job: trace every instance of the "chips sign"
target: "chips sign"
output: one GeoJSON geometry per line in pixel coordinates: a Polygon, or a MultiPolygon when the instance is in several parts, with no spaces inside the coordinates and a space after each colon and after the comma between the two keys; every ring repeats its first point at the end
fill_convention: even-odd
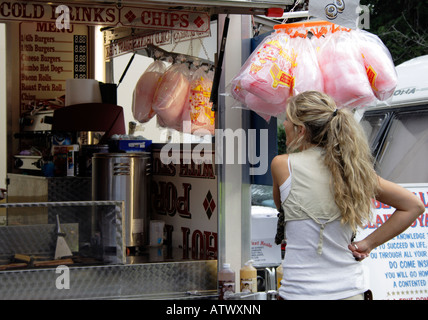
{"type": "Polygon", "coordinates": [[[131,7],[123,7],[120,11],[120,21],[123,26],[136,27],[140,27],[157,30],[162,29],[175,30],[204,32],[208,31],[210,26],[210,17],[207,13],[194,11],[187,11],[181,10],[177,11],[161,10],[145,8],[131,7]]]}
{"type": "Polygon", "coordinates": [[[96,5],[89,5],[77,3],[55,4],[46,2],[30,1],[32,2],[16,1],[0,1],[0,21],[29,21],[57,23],[59,18],[62,21],[68,20],[72,24],[96,25],[111,26],[127,26],[135,28],[143,28],[159,30],[177,30],[184,31],[205,32],[209,31],[210,25],[210,17],[208,13],[201,11],[171,10],[162,10],[151,8],[144,8],[140,7],[107,5],[102,4],[96,5]],[[64,10],[57,10],[58,7],[66,9],[64,10]]]}

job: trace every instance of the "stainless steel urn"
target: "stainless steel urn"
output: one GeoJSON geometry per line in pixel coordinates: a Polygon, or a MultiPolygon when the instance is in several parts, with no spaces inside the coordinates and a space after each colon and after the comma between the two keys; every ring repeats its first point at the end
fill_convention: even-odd
{"type": "MultiPolygon", "coordinates": [[[[150,170],[150,153],[99,153],[93,155],[92,162],[92,198],[94,201],[107,200],[123,200],[125,203],[124,221],[125,227],[125,247],[140,247],[148,244],[148,226],[149,222],[148,203],[149,174],[150,170]]],[[[115,232],[116,232],[114,219],[103,219],[101,216],[101,229],[104,245],[115,246],[116,237],[115,232]]]]}

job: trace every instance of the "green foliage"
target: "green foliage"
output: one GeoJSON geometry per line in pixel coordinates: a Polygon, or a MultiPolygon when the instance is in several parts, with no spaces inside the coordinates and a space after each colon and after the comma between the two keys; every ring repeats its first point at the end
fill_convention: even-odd
{"type": "Polygon", "coordinates": [[[278,154],[285,154],[286,152],[286,139],[285,130],[283,124],[278,123],[277,128],[277,138],[278,150],[278,154]]]}
{"type": "Polygon", "coordinates": [[[408,60],[419,56],[428,54],[428,0],[423,0],[419,1],[413,0],[396,0],[392,1],[378,0],[361,0],[359,4],[368,6],[370,9],[370,27],[367,31],[379,36],[389,50],[396,65],[408,60]]]}

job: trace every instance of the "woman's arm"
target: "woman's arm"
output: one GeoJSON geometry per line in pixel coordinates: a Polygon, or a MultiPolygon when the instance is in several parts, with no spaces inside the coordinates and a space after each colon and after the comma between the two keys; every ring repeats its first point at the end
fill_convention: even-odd
{"type": "Polygon", "coordinates": [[[281,203],[279,187],[281,185],[286,181],[290,174],[288,168],[288,157],[287,153],[282,155],[279,155],[274,158],[271,163],[271,171],[273,183],[273,199],[277,209],[279,210],[281,207],[281,203]]]}
{"type": "Polygon", "coordinates": [[[408,190],[394,183],[379,177],[379,187],[376,201],[377,200],[395,208],[396,210],[383,225],[370,234],[364,239],[360,241],[352,243],[348,247],[352,252],[355,258],[361,260],[367,257],[371,250],[384,243],[406,230],[425,210],[425,208],[421,200],[408,190]]]}

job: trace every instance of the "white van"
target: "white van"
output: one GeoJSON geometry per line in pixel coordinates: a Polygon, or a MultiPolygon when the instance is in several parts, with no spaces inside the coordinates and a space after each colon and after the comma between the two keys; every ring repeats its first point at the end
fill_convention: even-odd
{"type": "MultiPolygon", "coordinates": [[[[412,191],[428,206],[428,54],[408,61],[396,67],[398,75],[398,85],[393,95],[388,101],[380,103],[366,109],[361,118],[361,122],[368,136],[375,159],[375,167],[378,174],[384,178],[397,183],[412,191]]],[[[370,274],[370,285],[374,299],[421,299],[428,300],[428,214],[426,210],[408,230],[371,252],[370,258],[364,261],[370,274]]],[[[363,237],[374,230],[386,221],[394,209],[376,202],[374,220],[361,233],[358,238],[363,237]]]]}

